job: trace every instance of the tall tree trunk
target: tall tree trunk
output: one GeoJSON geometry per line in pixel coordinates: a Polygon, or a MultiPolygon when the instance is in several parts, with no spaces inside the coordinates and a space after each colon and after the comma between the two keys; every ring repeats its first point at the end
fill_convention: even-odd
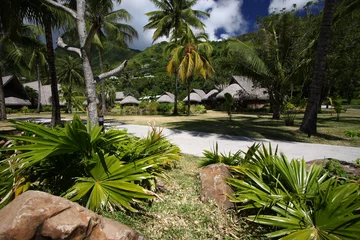
{"type": "Polygon", "coordinates": [[[318,43],[314,70],[312,78],[310,94],[307,106],[303,120],[300,129],[302,132],[307,133],[309,137],[317,132],[317,115],[321,99],[321,95],[322,81],[325,73],[326,61],[327,54],[330,41],[331,28],[333,15],[335,10],[336,0],[325,0],[325,3],[323,16],[318,43]]]}
{"type": "Polygon", "coordinates": [[[175,82],[174,95],[174,106],[173,115],[179,115],[178,110],[178,80],[177,73],[175,73],[175,77],[174,84],[175,82]]]}
{"type": "MultiPolygon", "coordinates": [[[[102,80],[101,81],[101,90],[102,112],[102,116],[105,116],[107,112],[106,108],[106,104],[105,87],[105,79],[104,79],[102,80]]],[[[100,51],[98,48],[99,60],[100,74],[103,73],[103,61],[101,49],[100,51]]]]}
{"type": "Polygon", "coordinates": [[[85,6],[86,4],[85,0],[77,0],[77,20],[76,18],[77,25],[77,29],[79,38],[82,57],[82,61],[86,86],[86,93],[88,105],[87,107],[88,111],[88,116],[90,121],[92,125],[98,124],[98,116],[96,98],[97,100],[96,93],[96,87],[92,70],[89,58],[90,51],[89,46],[86,46],[86,40],[88,36],[86,33],[85,10],[85,6]]]}
{"type": "Polygon", "coordinates": [[[0,64],[0,120],[4,120],[7,119],[6,110],[5,101],[4,88],[2,78],[2,64],[0,64]]]}
{"type": "Polygon", "coordinates": [[[38,85],[38,96],[37,109],[37,113],[40,113],[41,109],[41,100],[42,96],[41,92],[41,88],[40,71],[40,66],[38,62],[37,61],[36,68],[36,74],[38,85]]]}
{"type": "Polygon", "coordinates": [[[188,107],[187,116],[190,116],[190,93],[191,81],[192,80],[188,79],[188,100],[187,98],[188,102],[188,107]]]}
{"type": "Polygon", "coordinates": [[[51,81],[52,104],[52,113],[51,126],[61,125],[61,122],[60,109],[59,98],[57,82],[56,70],[55,65],[55,57],[53,48],[52,31],[52,27],[51,29],[52,24],[50,19],[44,18],[43,21],[44,22],[45,34],[47,52],[46,56],[49,68],[50,75],[51,81]]]}

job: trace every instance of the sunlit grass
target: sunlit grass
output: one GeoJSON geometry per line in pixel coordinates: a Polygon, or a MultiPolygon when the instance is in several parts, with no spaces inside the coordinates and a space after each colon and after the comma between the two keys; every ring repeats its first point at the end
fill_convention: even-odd
{"type": "Polygon", "coordinates": [[[175,239],[180,240],[199,239],[256,239],[256,234],[262,228],[250,228],[248,224],[235,216],[234,212],[224,213],[213,203],[202,203],[199,198],[200,182],[197,176],[200,158],[188,155],[184,155],[177,168],[169,172],[170,180],[165,192],[160,194],[161,198],[154,201],[151,206],[146,207],[143,214],[118,212],[113,214],[109,213],[105,213],[106,216],[119,221],[139,231],[149,239],[175,239]]]}

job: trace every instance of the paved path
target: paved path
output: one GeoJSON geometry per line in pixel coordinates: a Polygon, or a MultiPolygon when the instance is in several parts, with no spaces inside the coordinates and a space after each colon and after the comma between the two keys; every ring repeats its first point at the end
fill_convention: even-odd
{"type": "MultiPolygon", "coordinates": [[[[171,142],[179,147],[183,153],[199,156],[203,156],[203,150],[209,150],[218,143],[220,153],[228,153],[230,150],[233,154],[240,149],[244,151],[255,142],[262,142],[267,145],[269,141],[274,149],[278,144],[279,151],[284,153],[289,159],[296,158],[303,158],[307,161],[316,159],[333,158],[345,161],[353,161],[360,157],[360,148],[356,147],[351,147],[330,145],[283,141],[264,139],[259,139],[235,136],[217,134],[200,132],[195,132],[182,130],[168,129],[164,129],[163,133],[171,142]]],[[[149,130],[148,126],[122,124],[117,122],[105,122],[106,127],[115,127],[120,129],[127,128],[128,132],[138,137],[146,137],[149,130]]],[[[21,119],[45,123],[49,123],[51,119],[45,118],[27,119],[21,119]]],[[[63,119],[66,121],[71,121],[68,119],[63,119]]]]}
{"type": "MultiPolygon", "coordinates": [[[[263,139],[259,139],[208,133],[169,129],[164,129],[163,133],[171,142],[179,147],[183,153],[202,156],[202,150],[210,150],[215,144],[217,141],[219,148],[219,152],[224,153],[224,152],[228,153],[230,150],[233,154],[240,149],[244,151],[255,142],[263,142],[267,145],[269,141],[274,149],[278,144],[279,151],[284,153],[289,159],[296,158],[303,158],[307,161],[316,159],[333,158],[346,161],[353,161],[360,157],[360,148],[354,147],[337,146],[331,145],[303,143],[263,139]]],[[[127,128],[128,132],[139,137],[145,137],[149,129],[147,126],[131,125],[124,124],[116,127],[120,129],[127,128]]]]}

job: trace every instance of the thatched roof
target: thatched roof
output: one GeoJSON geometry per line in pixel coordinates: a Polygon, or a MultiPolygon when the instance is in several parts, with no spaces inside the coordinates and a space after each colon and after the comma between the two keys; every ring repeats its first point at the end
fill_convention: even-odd
{"type": "Polygon", "coordinates": [[[125,96],[124,92],[116,92],[116,98],[115,96],[116,101],[120,101],[124,99],[125,97],[125,96]]]}
{"type": "MultiPolygon", "coordinates": [[[[201,103],[201,98],[197,93],[191,92],[190,95],[190,101],[192,102],[196,102],[201,103]]],[[[188,97],[186,97],[182,100],[185,102],[189,101],[188,100],[188,97]]]]}
{"type": "Polygon", "coordinates": [[[214,89],[210,91],[202,98],[202,101],[211,100],[215,99],[216,95],[218,94],[218,90],[216,89],[214,89]]]}
{"type": "Polygon", "coordinates": [[[15,97],[6,97],[5,100],[5,105],[8,106],[30,106],[31,104],[29,100],[27,100],[15,97]]]}
{"type": "Polygon", "coordinates": [[[129,96],[125,97],[121,102],[120,100],[120,105],[131,104],[135,104],[137,105],[141,102],[139,101],[135,98],[132,96],[129,96]]]}
{"type": "Polygon", "coordinates": [[[12,75],[8,76],[5,76],[1,78],[4,88],[5,106],[13,106],[17,105],[18,106],[25,105],[29,105],[27,99],[28,101],[28,97],[25,91],[24,87],[20,81],[16,76],[12,75]]]}
{"type": "MultiPolygon", "coordinates": [[[[202,98],[206,96],[205,92],[203,90],[197,89],[193,89],[191,93],[190,94],[190,101],[192,102],[196,102],[201,103],[202,98]]],[[[188,101],[188,97],[186,97],[182,100],[185,102],[187,102],[188,101]]]]}
{"type": "Polygon", "coordinates": [[[231,94],[233,98],[237,99],[242,98],[246,100],[268,100],[269,98],[268,94],[266,89],[255,86],[252,80],[246,77],[242,76],[233,76],[230,86],[229,86],[219,93],[216,97],[216,99],[223,99],[226,92],[231,94]]]}
{"type": "MultiPolygon", "coordinates": [[[[41,105],[46,106],[51,106],[52,104],[52,98],[51,85],[42,85],[40,82],[41,96],[41,105]]],[[[36,81],[31,82],[22,84],[31,88],[38,92],[39,92],[38,86],[38,82],[36,81]]],[[[65,102],[64,101],[60,101],[60,105],[63,106],[65,106],[65,102]]],[[[57,84],[58,90],[62,89],[60,84],[57,84]]]]}
{"type": "Polygon", "coordinates": [[[204,91],[200,89],[193,89],[192,92],[194,92],[198,94],[201,98],[205,97],[206,95],[204,91]]]}
{"type": "Polygon", "coordinates": [[[175,102],[175,98],[174,94],[173,94],[169,92],[165,92],[164,94],[160,96],[160,97],[157,101],[157,102],[162,103],[173,103],[175,102]]]}

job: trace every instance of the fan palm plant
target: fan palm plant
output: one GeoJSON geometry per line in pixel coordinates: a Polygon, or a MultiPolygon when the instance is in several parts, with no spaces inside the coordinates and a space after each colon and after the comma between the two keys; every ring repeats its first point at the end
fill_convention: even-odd
{"type": "MultiPolygon", "coordinates": [[[[205,26],[200,19],[205,19],[211,16],[207,12],[196,10],[191,9],[197,2],[197,0],[151,0],[154,4],[159,10],[154,11],[146,13],[149,18],[149,23],[144,26],[144,30],[156,29],[153,35],[153,42],[163,36],[169,37],[171,33],[173,39],[177,44],[177,40],[182,37],[182,28],[188,25],[196,29],[203,31],[205,26]]],[[[177,86],[178,85],[176,73],[175,72],[174,105],[174,115],[178,115],[177,101],[177,97],[178,93],[177,86]]]]}
{"type": "Polygon", "coordinates": [[[14,144],[4,149],[8,157],[0,162],[0,207],[4,206],[15,197],[30,188],[46,191],[58,195],[62,195],[74,201],[78,201],[93,210],[121,208],[136,211],[133,205],[145,199],[151,199],[156,195],[147,189],[148,183],[156,176],[161,176],[165,166],[179,159],[179,149],[168,142],[159,132],[153,131],[146,140],[138,139],[128,134],[123,130],[109,130],[103,133],[100,126],[92,126],[89,122],[86,127],[80,118],[75,116],[71,123],[66,124],[64,128],[49,128],[31,122],[12,121],[17,128],[23,130],[29,134],[22,136],[10,136],[14,144]]]}
{"type": "Polygon", "coordinates": [[[278,237],[285,236],[281,239],[354,239],[360,232],[360,216],[357,212],[360,206],[359,189],[358,184],[346,184],[339,187],[336,179],[328,177],[321,166],[312,165],[308,170],[305,161],[289,160],[283,155],[278,156],[276,151],[267,150],[264,146],[260,150],[259,145],[252,145],[247,154],[247,162],[242,166],[231,167],[243,177],[229,179],[228,183],[236,189],[235,195],[231,197],[233,201],[242,203],[239,210],[254,209],[258,211],[257,215],[247,217],[247,219],[258,223],[281,228],[265,235],[268,237],[278,237]]]}
{"type": "Polygon", "coordinates": [[[190,100],[191,82],[193,78],[199,76],[205,79],[208,77],[213,75],[214,70],[210,62],[210,56],[212,51],[212,47],[208,40],[207,34],[203,33],[196,35],[195,36],[191,28],[187,25],[182,28],[182,36],[178,42],[174,41],[168,45],[167,49],[171,49],[171,54],[172,56],[167,66],[167,72],[171,75],[177,73],[182,82],[187,82],[188,92],[188,109],[187,114],[190,115],[190,100]]]}

